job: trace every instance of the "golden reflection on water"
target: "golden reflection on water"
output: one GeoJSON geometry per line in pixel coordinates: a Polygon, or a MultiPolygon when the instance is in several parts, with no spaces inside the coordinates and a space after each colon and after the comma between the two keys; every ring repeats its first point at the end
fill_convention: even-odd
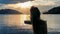
{"type": "Polygon", "coordinates": [[[29,15],[19,14],[21,15],[2,15],[0,18],[1,18],[3,23],[1,23],[5,25],[3,26],[15,26],[23,28],[27,29],[25,28],[31,29],[32,27],[32,25],[25,24],[24,21],[26,20],[30,20],[29,15]],[[2,19],[2,17],[3,17],[3,18],[2,19]]]}
{"type": "MultiPolygon", "coordinates": [[[[30,15],[22,14],[18,14],[16,15],[0,15],[0,25],[7,26],[16,26],[20,28],[20,27],[23,28],[28,29],[26,28],[31,29],[32,27],[32,25],[26,24],[23,22],[26,20],[30,20],[30,15]]],[[[41,19],[45,20],[46,22],[47,20],[47,25],[50,29],[50,27],[53,28],[55,27],[55,18],[54,17],[56,16],[52,15],[41,15],[41,19]]],[[[56,19],[57,19],[57,18],[56,17],[56,19]]]]}

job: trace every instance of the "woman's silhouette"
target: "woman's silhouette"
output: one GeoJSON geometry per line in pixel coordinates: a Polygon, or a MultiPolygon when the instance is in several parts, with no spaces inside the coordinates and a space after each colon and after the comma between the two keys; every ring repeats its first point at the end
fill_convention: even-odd
{"type": "Polygon", "coordinates": [[[32,6],[30,10],[30,17],[33,28],[34,34],[47,34],[47,26],[46,22],[40,19],[40,16],[41,14],[37,7],[32,6]]]}

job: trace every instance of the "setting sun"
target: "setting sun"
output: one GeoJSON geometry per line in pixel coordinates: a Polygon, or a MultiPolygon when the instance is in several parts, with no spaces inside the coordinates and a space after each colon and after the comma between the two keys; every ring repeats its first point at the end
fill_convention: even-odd
{"type": "Polygon", "coordinates": [[[18,2],[17,6],[23,8],[27,8],[33,5],[32,4],[29,0],[29,2],[19,3],[18,2]]]}

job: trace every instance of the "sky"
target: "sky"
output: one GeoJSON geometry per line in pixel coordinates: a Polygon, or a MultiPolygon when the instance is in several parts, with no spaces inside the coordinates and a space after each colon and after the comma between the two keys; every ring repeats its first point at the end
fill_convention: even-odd
{"type": "MultiPolygon", "coordinates": [[[[16,4],[27,3],[29,2],[32,6],[37,6],[40,10],[42,12],[46,11],[56,6],[59,6],[60,4],[60,0],[34,0],[32,1],[28,0],[0,0],[0,7],[4,8],[8,8],[12,7],[11,4],[16,7],[13,8],[18,8],[18,6],[16,4]],[[5,5],[2,5],[3,4],[5,5]],[[8,4],[10,5],[7,5],[8,4]],[[3,6],[5,7],[2,7],[3,6]]],[[[21,5],[19,5],[20,8],[21,5]]],[[[26,5],[27,5],[28,4],[26,4],[26,5]]]]}
{"type": "Polygon", "coordinates": [[[4,8],[5,10],[6,8],[12,8],[12,7],[15,9],[18,8],[17,10],[21,11],[22,13],[29,13],[29,9],[27,10],[27,8],[24,9],[24,11],[22,10],[23,8],[21,8],[22,6],[21,6],[21,3],[23,5],[23,3],[26,3],[26,6],[31,7],[31,6],[37,6],[41,12],[45,12],[45,11],[48,11],[50,9],[54,7],[59,6],[60,5],[60,0],[33,0],[33,1],[30,1],[30,0],[7,0],[5,1],[5,0],[0,0],[0,6],[1,8],[0,9],[4,8]],[[27,5],[27,3],[29,3],[29,5],[27,5]],[[21,10],[19,10],[20,8],[21,10]],[[19,4],[20,4],[20,5],[19,4]],[[29,6],[30,5],[30,6],[29,6]],[[25,10],[26,10],[26,11],[25,10]]]}
{"type": "Polygon", "coordinates": [[[31,1],[29,0],[0,0],[0,3],[5,4],[10,4],[22,2],[31,1]]]}

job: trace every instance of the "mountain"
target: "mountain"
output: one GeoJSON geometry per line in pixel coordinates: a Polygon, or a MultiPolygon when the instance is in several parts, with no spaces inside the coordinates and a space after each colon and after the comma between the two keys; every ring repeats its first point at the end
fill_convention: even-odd
{"type": "Polygon", "coordinates": [[[42,14],[60,14],[60,6],[56,7],[55,7],[49,10],[47,11],[49,12],[45,12],[42,14]]]}
{"type": "Polygon", "coordinates": [[[0,12],[0,14],[22,14],[22,13],[15,10],[9,9],[1,9],[0,12]]]}

